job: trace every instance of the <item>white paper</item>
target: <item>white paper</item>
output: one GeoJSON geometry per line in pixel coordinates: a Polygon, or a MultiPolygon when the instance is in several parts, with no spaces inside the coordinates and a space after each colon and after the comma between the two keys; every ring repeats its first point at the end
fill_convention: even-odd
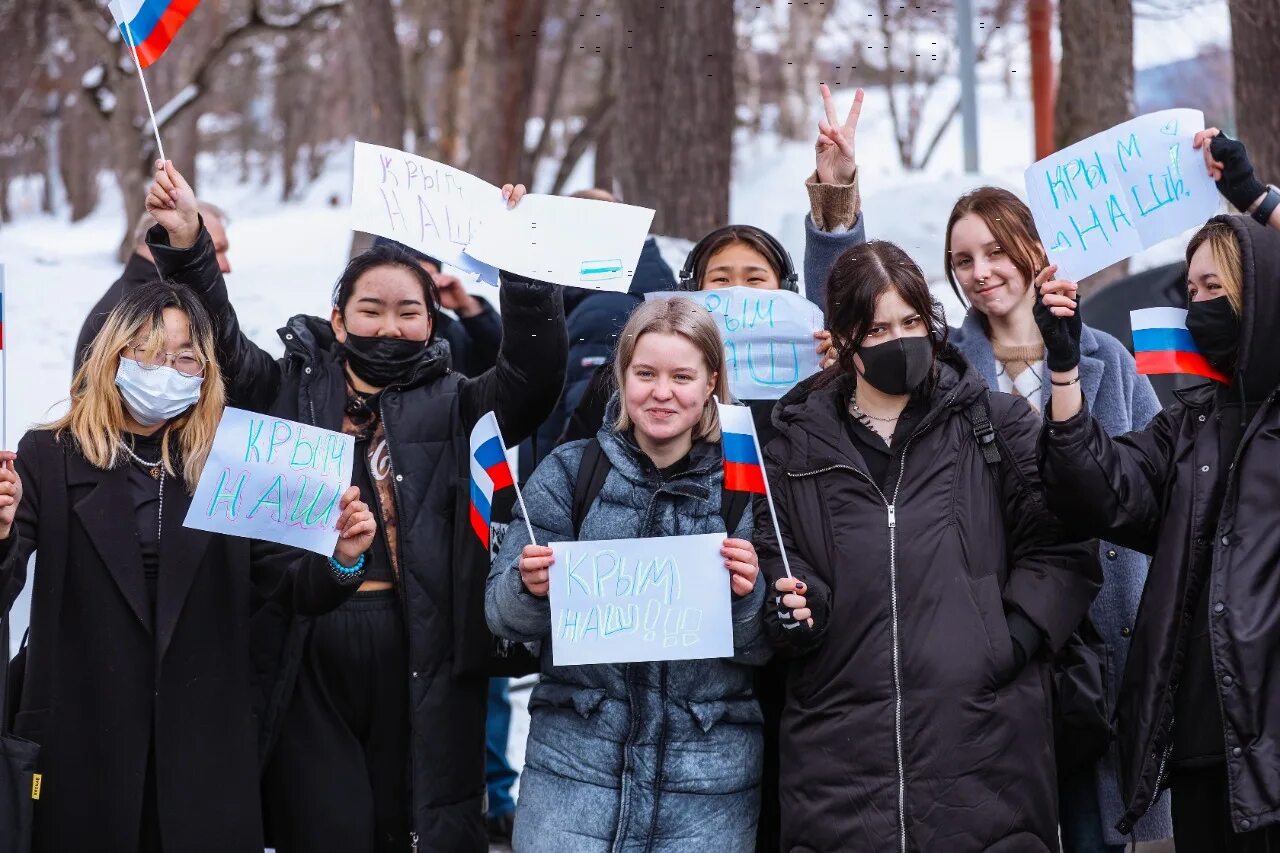
{"type": "Polygon", "coordinates": [[[501,189],[459,169],[396,149],[355,142],[351,215],[353,229],[394,239],[491,284],[498,284],[497,270],[470,257],[464,251],[486,218],[505,210],[501,189]]]}
{"type": "Polygon", "coordinates": [[[715,533],[706,535],[551,543],[555,561],[550,570],[551,642],[555,666],[731,657],[733,653],[730,575],[719,552],[727,534],[715,533]]]}
{"type": "Polygon", "coordinates": [[[646,294],[646,299],[687,297],[704,306],[716,319],[725,347],[725,360],[731,392],[739,400],[779,399],[800,381],[819,371],[820,365],[814,333],[825,327],[822,312],[816,305],[792,291],[734,287],[693,292],[665,291],[646,294]]]}
{"type": "Polygon", "coordinates": [[[465,252],[479,262],[537,280],[590,289],[625,292],[629,287],[654,215],[654,210],[618,203],[529,193],[511,210],[503,210],[500,215],[487,217],[465,252]]]}
{"type": "Polygon", "coordinates": [[[353,436],[234,408],[225,409],[211,451],[183,524],[191,528],[275,542],[331,556],[338,540],[337,524],[341,494],[350,486],[355,448],[353,436]]]}
{"type": "Polygon", "coordinates": [[[1029,204],[1050,262],[1059,265],[1058,278],[1070,280],[1080,279],[1155,244],[1202,224],[1219,210],[1218,192],[1205,167],[1202,152],[1191,147],[1195,133],[1205,128],[1202,112],[1191,109],[1171,109],[1144,115],[1075,144],[1032,165],[1025,173],[1029,204]]]}

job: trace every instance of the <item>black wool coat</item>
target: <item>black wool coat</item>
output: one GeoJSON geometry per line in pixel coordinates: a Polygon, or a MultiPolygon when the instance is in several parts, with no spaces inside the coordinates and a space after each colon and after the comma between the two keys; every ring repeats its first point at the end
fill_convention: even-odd
{"type": "MultiPolygon", "coordinates": [[[[484,620],[484,593],[490,559],[469,525],[469,434],[479,418],[495,410],[505,441],[512,446],[532,434],[553,407],[563,386],[567,349],[561,287],[512,277],[504,273],[500,294],[503,337],[496,367],[471,380],[451,370],[448,349],[439,339],[428,345],[430,355],[407,382],[384,390],[380,399],[396,493],[402,600],[409,647],[411,825],[422,851],[487,851],[484,821],[484,739],[488,665],[495,642],[484,620]]],[[[347,390],[341,351],[326,319],[298,316],[280,330],[286,354],[278,361],[242,335],[206,231],[187,251],[169,248],[163,228],[151,231],[151,248],[165,274],[198,290],[213,315],[231,405],[340,431],[347,390]]],[[[309,624],[303,619],[290,626],[265,727],[268,745],[288,703],[305,648],[309,624]]]]}
{"type": "MultiPolygon", "coordinates": [[[[845,377],[822,384],[832,373],[804,382],[780,401],[774,417],[780,433],[764,454],[790,570],[807,584],[815,622],[813,631],[780,629],[773,607],[766,610],[766,624],[787,661],[786,700],[781,722],[781,834],[783,851],[921,851],[1026,853],[1059,849],[1048,660],[1078,626],[1102,582],[1095,543],[1068,535],[1045,508],[1035,463],[1039,420],[1024,400],[989,391],[981,377],[948,345],[924,415],[909,438],[896,442],[884,491],[875,485],[845,423],[851,382],[845,377]],[[984,399],[1005,446],[997,480],[981,452],[965,409],[984,399]],[[1042,636],[1042,651],[1018,672],[1007,614],[1013,610],[1032,623],[1042,636]]],[[[770,587],[785,573],[767,507],[758,501],[755,540],[770,587]]]]}
{"type": "Polygon", "coordinates": [[[148,752],[154,750],[160,836],[165,849],[193,853],[259,853],[263,849],[258,780],[260,696],[256,694],[250,639],[251,615],[265,605],[314,614],[337,608],[355,586],[338,582],[324,558],[275,545],[188,529],[182,523],[191,502],[181,478],[166,479],[155,613],[147,595],[126,467],[102,470],[89,464],[66,438],[35,429],[19,443],[17,467],[25,491],[11,536],[0,545],[0,580],[8,607],[26,582],[28,557],[35,552],[30,638],[14,732],[41,745],[37,769],[43,776],[41,797],[36,804],[35,852],[54,853],[76,850],[137,851],[148,752]]]}
{"type": "Polygon", "coordinates": [[[1195,606],[1206,606],[1213,673],[1209,701],[1221,708],[1231,820],[1238,833],[1280,823],[1280,598],[1280,365],[1274,341],[1280,326],[1280,234],[1244,216],[1223,216],[1240,241],[1243,265],[1243,310],[1237,369],[1224,393],[1208,383],[1175,392],[1176,402],[1157,415],[1144,430],[1110,439],[1086,410],[1066,421],[1044,425],[1041,466],[1053,507],[1080,528],[1153,557],[1136,622],[1117,709],[1122,792],[1128,807],[1119,828],[1124,833],[1148,810],[1166,783],[1176,726],[1174,698],[1185,669],[1195,606]],[[1235,400],[1247,401],[1251,412],[1234,459],[1221,458],[1219,438],[1221,419],[1241,416],[1235,400]],[[1223,465],[1227,467],[1225,494],[1216,506],[1213,487],[1223,465]]]}

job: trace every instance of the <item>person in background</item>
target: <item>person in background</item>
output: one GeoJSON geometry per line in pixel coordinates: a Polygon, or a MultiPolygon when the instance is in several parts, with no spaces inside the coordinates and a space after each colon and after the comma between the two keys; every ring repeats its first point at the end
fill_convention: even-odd
{"type": "Polygon", "coordinates": [[[619,389],[609,404],[607,421],[593,440],[561,445],[540,465],[524,489],[524,505],[538,545],[531,544],[521,509],[509,527],[486,584],[486,618],[494,634],[516,642],[541,642],[542,676],[530,699],[531,723],[513,846],[520,853],[591,853],[640,849],[690,853],[749,850],[755,843],[762,747],[760,710],[752,694],[752,668],[769,657],[762,627],[763,588],[750,538],[750,512],[725,501],[719,418],[713,396],[727,399],[723,345],[714,318],[690,299],[651,300],[633,312],[621,335],[615,367],[619,389]],[[734,654],[731,658],[565,666],[555,666],[549,598],[550,542],[722,533],[722,563],[696,568],[728,573],[734,654]],[[597,482],[599,494],[589,501],[578,489],[581,482],[597,482]]]}
{"type": "Polygon", "coordinates": [[[1078,363],[1083,327],[1073,282],[1053,279],[1057,268],[1050,266],[1036,279],[1042,294],[1035,313],[1051,362],[1052,396],[1043,433],[1040,464],[1052,507],[1076,527],[1152,555],[1116,710],[1124,811],[1117,829],[1127,835],[1169,788],[1175,845],[1197,853],[1252,853],[1280,849],[1280,755],[1275,734],[1279,730],[1280,634],[1276,565],[1280,564],[1280,491],[1275,474],[1280,448],[1280,368],[1273,337],[1280,328],[1280,193],[1257,182],[1242,145],[1211,128],[1195,137],[1221,193],[1235,206],[1253,213],[1213,217],[1189,241],[1186,328],[1200,355],[1225,378],[1176,392],[1177,402],[1157,415],[1144,429],[1113,438],[1089,408],[1078,363]]]}
{"type": "Polygon", "coordinates": [[[500,318],[487,300],[469,293],[457,276],[443,272],[443,266],[438,259],[389,238],[377,237],[372,247],[393,246],[415,258],[434,281],[439,299],[439,307],[453,313],[438,312],[434,335],[449,341],[452,368],[467,377],[473,378],[495,366],[500,348],[502,332],[500,318]]]}
{"type": "Polygon", "coordinates": [[[29,556],[35,555],[30,631],[13,732],[40,745],[36,768],[43,781],[34,808],[33,851],[44,853],[80,850],[204,853],[262,853],[264,838],[259,796],[259,715],[267,700],[252,655],[252,618],[264,608],[316,615],[341,606],[371,570],[375,519],[355,486],[342,495],[336,547],[330,559],[274,544],[193,529],[183,524],[224,411],[223,369],[216,357],[212,320],[195,294],[183,285],[157,281],[131,288],[105,318],[75,377],[69,410],[60,420],[28,431],[13,452],[0,452],[0,582],[7,610],[26,582],[29,556]]]}
{"type": "MultiPolygon", "coordinates": [[[[286,354],[278,361],[242,334],[189,187],[168,163],[159,163],[147,202],[162,225],[148,236],[161,269],[193,286],[209,306],[227,368],[229,398],[243,408],[344,432],[357,441],[353,480],[370,486],[383,535],[374,542],[376,568],[346,605],[318,620],[295,620],[290,626],[273,702],[263,720],[269,752],[263,787],[273,840],[279,853],[407,853],[412,850],[486,851],[484,748],[488,675],[496,644],[482,620],[488,555],[469,525],[469,433],[481,417],[493,410],[507,441],[520,441],[549,413],[562,387],[566,344],[560,287],[502,273],[499,291],[504,332],[496,366],[471,380],[451,370],[447,343],[432,334],[438,311],[435,282],[416,259],[393,246],[380,246],[351,259],[336,285],[329,318],[294,316],[281,331],[286,354]]],[[[502,190],[512,206],[524,195],[523,185],[502,190]]]]}
{"type": "MultiPolygon", "coordinates": [[[[947,224],[944,253],[946,274],[958,298],[970,307],[961,327],[951,333],[951,341],[991,389],[1021,397],[1039,413],[1048,405],[1051,387],[1044,343],[1034,316],[1036,275],[1049,264],[1029,207],[1006,189],[988,186],[968,192],[955,203],[947,224]]],[[[1125,810],[1118,786],[1118,753],[1078,738],[1058,755],[1060,818],[1064,853],[1123,853],[1125,840],[1115,828],[1125,810]]],[[[1085,325],[1081,331],[1079,361],[1081,386],[1090,410],[1112,437],[1143,428],[1162,408],[1148,379],[1137,373],[1134,358],[1117,339],[1085,325]]],[[[1103,672],[1107,707],[1115,707],[1132,628],[1147,575],[1148,559],[1140,553],[1106,541],[1098,543],[1105,583],[1090,609],[1091,622],[1105,643],[1108,663],[1103,672]]],[[[1173,835],[1167,802],[1147,815],[1131,834],[1139,841],[1156,841],[1173,835]]]]}
{"type": "MultiPolygon", "coordinates": [[[[146,243],[146,235],[156,223],[150,212],[144,212],[138,219],[132,232],[134,248],[120,276],[107,290],[90,311],[83,323],[76,342],[73,358],[73,374],[82,365],[87,349],[102,326],[108,313],[133,289],[156,280],[159,276],[153,257],[146,243]]],[[[228,256],[229,244],[226,228],[230,220],[220,208],[208,202],[198,201],[198,206],[210,232],[218,265],[224,275],[232,272],[228,256]]]]}
{"type": "Polygon", "coordinates": [[[1056,851],[1058,834],[1049,666],[1087,611],[1101,580],[1095,543],[1073,536],[1045,509],[1035,461],[1040,420],[1024,400],[993,391],[946,339],[947,326],[919,267],[894,244],[873,240],[840,256],[828,278],[827,319],[839,363],[795,387],[774,410],[780,434],[764,451],[787,569],[767,505],[757,502],[754,540],[773,592],[765,622],[778,654],[789,656],[780,753],[781,850],[949,851],[1056,851]]]}

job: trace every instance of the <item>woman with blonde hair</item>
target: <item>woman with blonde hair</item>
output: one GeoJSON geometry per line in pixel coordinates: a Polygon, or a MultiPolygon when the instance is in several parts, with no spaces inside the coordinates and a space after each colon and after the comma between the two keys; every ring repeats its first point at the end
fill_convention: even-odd
{"type": "Polygon", "coordinates": [[[528,703],[532,717],[513,846],[520,851],[599,851],[638,848],[676,851],[753,849],[759,804],[762,739],[760,708],[752,694],[752,668],[769,655],[762,629],[763,592],[746,503],[732,501],[724,491],[718,415],[713,396],[726,397],[723,345],[712,316],[686,297],[648,301],[633,312],[620,337],[615,367],[618,387],[596,438],[559,446],[535,471],[524,490],[525,505],[538,545],[531,544],[522,518],[512,522],[487,582],[486,615],[492,632],[511,641],[542,642],[542,678],[528,703]],[[731,583],[734,657],[725,659],[573,666],[553,665],[549,594],[550,542],[715,533],[727,534],[721,550],[731,583]]]}
{"type": "Polygon", "coordinates": [[[17,453],[0,452],[0,584],[9,607],[26,582],[28,557],[36,554],[29,641],[13,728],[17,735],[39,744],[40,797],[35,804],[34,851],[104,850],[261,853],[263,846],[258,783],[259,735],[249,632],[251,617],[266,605],[314,613],[334,608],[359,584],[376,523],[354,487],[342,495],[338,545],[329,559],[266,543],[195,530],[182,525],[224,409],[223,376],[215,356],[212,323],[193,291],[158,281],[131,293],[111,312],[75,377],[68,414],[23,436],[17,453]]]}

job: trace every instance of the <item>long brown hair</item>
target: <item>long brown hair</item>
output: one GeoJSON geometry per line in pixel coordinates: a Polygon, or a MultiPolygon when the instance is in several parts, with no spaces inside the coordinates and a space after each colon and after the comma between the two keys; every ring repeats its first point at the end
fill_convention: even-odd
{"type": "Polygon", "coordinates": [[[1202,244],[1208,242],[1215,263],[1218,268],[1218,276],[1230,305],[1238,318],[1243,312],[1243,262],[1239,240],[1233,228],[1226,222],[1218,220],[1211,220],[1199,229],[1189,242],[1186,251],[1186,261],[1189,269],[1193,255],[1202,244]]]}
{"type": "MultiPolygon", "coordinates": [[[[630,367],[640,337],[648,333],[673,334],[685,338],[700,352],[709,372],[715,374],[713,394],[725,402],[729,402],[728,380],[724,362],[724,346],[715,321],[710,312],[686,296],[647,300],[634,310],[619,336],[614,368],[614,381],[619,391],[624,393],[626,373],[630,367]]],[[[718,440],[720,430],[717,407],[709,400],[700,420],[694,428],[692,439],[718,440]]],[[[633,424],[627,413],[624,399],[613,427],[619,431],[630,429],[633,424]]]]}
{"type": "Polygon", "coordinates": [[[880,296],[892,288],[917,312],[926,323],[936,360],[947,340],[948,328],[940,303],[933,299],[921,268],[898,246],[888,241],[874,240],[849,248],[837,259],[828,277],[827,286],[826,320],[841,371],[850,376],[857,376],[853,358],[875,319],[876,306],[880,296]]]}
{"type": "Polygon", "coordinates": [[[1026,287],[1032,287],[1036,276],[1049,264],[1043,247],[1030,208],[1012,192],[999,187],[984,186],[973,190],[959,198],[954,205],[946,226],[944,241],[944,269],[950,286],[963,306],[968,304],[955,275],[952,261],[951,234],[956,222],[970,214],[975,214],[981,218],[1024,280],[1026,287]]]}
{"type": "Polygon", "coordinates": [[[103,470],[114,468],[126,455],[124,450],[125,408],[115,382],[123,350],[140,335],[146,335],[145,353],[151,357],[165,351],[164,309],[173,307],[184,312],[190,326],[193,351],[205,363],[200,399],[190,410],[163,426],[162,464],[167,474],[176,475],[172,446],[176,437],[183,469],[182,475],[189,492],[194,492],[212,445],[226,403],[223,378],[216,356],[212,321],[202,303],[189,288],[172,282],[157,281],[132,290],[109,314],[72,381],[70,409],[64,416],[40,428],[54,431],[59,438],[69,432],[86,461],[103,470]]]}

